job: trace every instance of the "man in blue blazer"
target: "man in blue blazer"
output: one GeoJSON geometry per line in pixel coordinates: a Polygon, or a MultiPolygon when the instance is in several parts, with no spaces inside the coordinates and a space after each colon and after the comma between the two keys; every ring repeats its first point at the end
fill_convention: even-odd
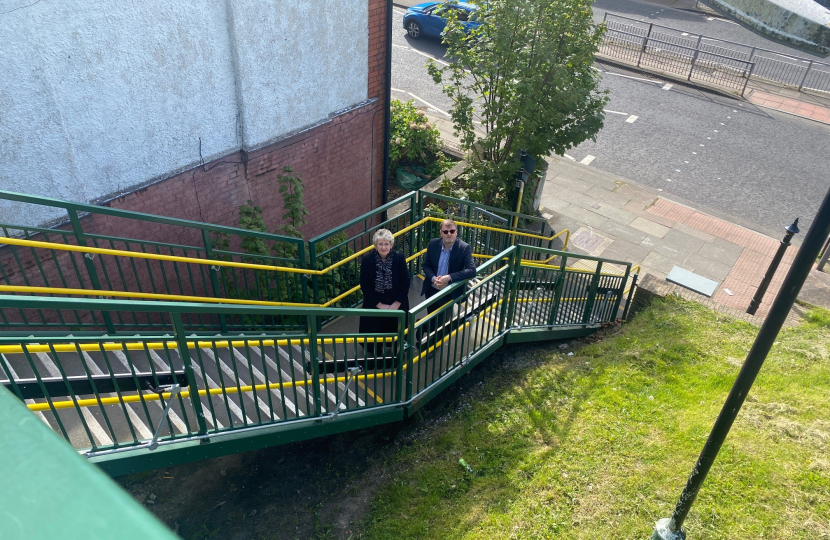
{"type": "MultiPolygon", "coordinates": [[[[457,237],[458,228],[455,222],[449,218],[441,222],[440,233],[441,237],[430,241],[428,245],[423,266],[425,278],[421,294],[429,298],[454,283],[476,277],[476,267],[473,260],[471,246],[457,237]]],[[[457,299],[465,292],[463,287],[460,287],[450,295],[451,299],[457,299]]],[[[430,314],[443,306],[439,302],[427,308],[430,314]]],[[[441,322],[434,319],[429,326],[430,333],[441,322]]]]}

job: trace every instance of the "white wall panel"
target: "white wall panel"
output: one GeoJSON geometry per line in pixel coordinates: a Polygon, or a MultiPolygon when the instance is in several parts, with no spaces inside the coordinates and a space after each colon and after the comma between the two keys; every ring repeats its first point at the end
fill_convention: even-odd
{"type": "MultiPolygon", "coordinates": [[[[367,99],[368,12],[365,0],[318,0],[307,2],[276,0],[43,0],[30,6],[31,0],[0,0],[0,139],[0,188],[8,190],[86,202],[122,193],[153,180],[170,176],[199,162],[199,138],[205,161],[238,149],[258,147],[327,118],[331,113],[367,99]]],[[[0,201],[0,221],[36,225],[61,216],[57,213],[0,201]]]]}

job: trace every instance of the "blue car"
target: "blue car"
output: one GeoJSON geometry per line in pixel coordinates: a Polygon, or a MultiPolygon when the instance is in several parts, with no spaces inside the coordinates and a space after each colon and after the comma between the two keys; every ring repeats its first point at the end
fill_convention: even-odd
{"type": "Polygon", "coordinates": [[[403,17],[403,25],[410,37],[416,39],[423,36],[440,37],[446,25],[449,10],[455,10],[460,21],[468,32],[472,29],[477,27],[481,24],[475,21],[475,13],[478,8],[474,5],[461,2],[451,4],[447,4],[443,2],[433,1],[419,4],[408,9],[403,17]]]}

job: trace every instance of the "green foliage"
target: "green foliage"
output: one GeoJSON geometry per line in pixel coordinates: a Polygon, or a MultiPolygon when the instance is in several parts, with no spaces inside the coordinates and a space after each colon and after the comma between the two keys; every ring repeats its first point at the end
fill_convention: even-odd
{"type": "MultiPolygon", "coordinates": [[[[239,207],[239,218],[238,227],[248,230],[268,233],[268,228],[263,216],[263,208],[256,206],[249,199],[246,204],[239,207]]],[[[252,255],[259,256],[268,256],[269,250],[264,239],[256,237],[246,236],[242,238],[240,245],[241,250],[252,255]]],[[[244,257],[242,261],[261,263],[263,260],[256,258],[244,257]]]]}
{"type": "MultiPolygon", "coordinates": [[[[360,259],[358,258],[336,268],[327,274],[318,278],[318,285],[324,302],[336,297],[359,284],[360,259]]],[[[326,268],[339,261],[351,256],[355,252],[348,246],[346,232],[340,232],[316,245],[316,250],[321,254],[316,261],[316,269],[321,270],[326,268]]],[[[338,302],[336,306],[347,307],[350,303],[347,297],[345,302],[338,302]]]]}
{"type": "Polygon", "coordinates": [[[392,100],[391,105],[389,157],[390,161],[390,175],[399,167],[408,165],[412,166],[419,165],[425,167],[427,175],[433,178],[438,176],[447,170],[452,166],[452,161],[440,151],[440,144],[439,131],[429,123],[424,113],[416,109],[412,100],[404,102],[397,100],[392,100]]]}
{"type": "MultiPolygon", "coordinates": [[[[456,61],[440,69],[432,60],[426,66],[434,80],[454,102],[450,112],[463,149],[471,154],[466,186],[472,200],[507,207],[516,174],[520,168],[519,153],[522,148],[538,159],[553,151],[559,154],[588,139],[594,139],[604,122],[603,108],[608,98],[598,90],[599,77],[591,65],[605,29],[593,23],[590,0],[468,0],[479,7],[476,18],[482,25],[468,33],[457,19],[455,10],[450,10],[444,37],[448,56],[456,61]],[[483,134],[475,129],[474,118],[481,121],[483,134]]],[[[526,188],[528,201],[532,196],[532,185],[526,188]]]]}

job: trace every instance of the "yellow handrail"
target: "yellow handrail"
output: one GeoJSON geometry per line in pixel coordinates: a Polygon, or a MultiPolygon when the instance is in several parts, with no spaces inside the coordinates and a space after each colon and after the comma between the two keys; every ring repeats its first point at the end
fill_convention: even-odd
{"type": "MultiPolygon", "coordinates": [[[[297,268],[262,264],[218,260],[147,253],[104,248],[81,246],[21,239],[9,237],[0,237],[0,242],[9,245],[94,254],[117,256],[155,260],[237,268],[286,272],[313,275],[323,275],[372,250],[375,246],[369,246],[321,270],[297,268]]],[[[553,240],[562,234],[566,234],[565,249],[571,231],[564,229],[550,238],[525,232],[514,231],[464,222],[455,222],[461,226],[507,233],[513,235],[546,240],[553,240]]],[[[441,222],[442,218],[426,217],[394,233],[393,236],[399,236],[429,221],[441,222]]]]}

